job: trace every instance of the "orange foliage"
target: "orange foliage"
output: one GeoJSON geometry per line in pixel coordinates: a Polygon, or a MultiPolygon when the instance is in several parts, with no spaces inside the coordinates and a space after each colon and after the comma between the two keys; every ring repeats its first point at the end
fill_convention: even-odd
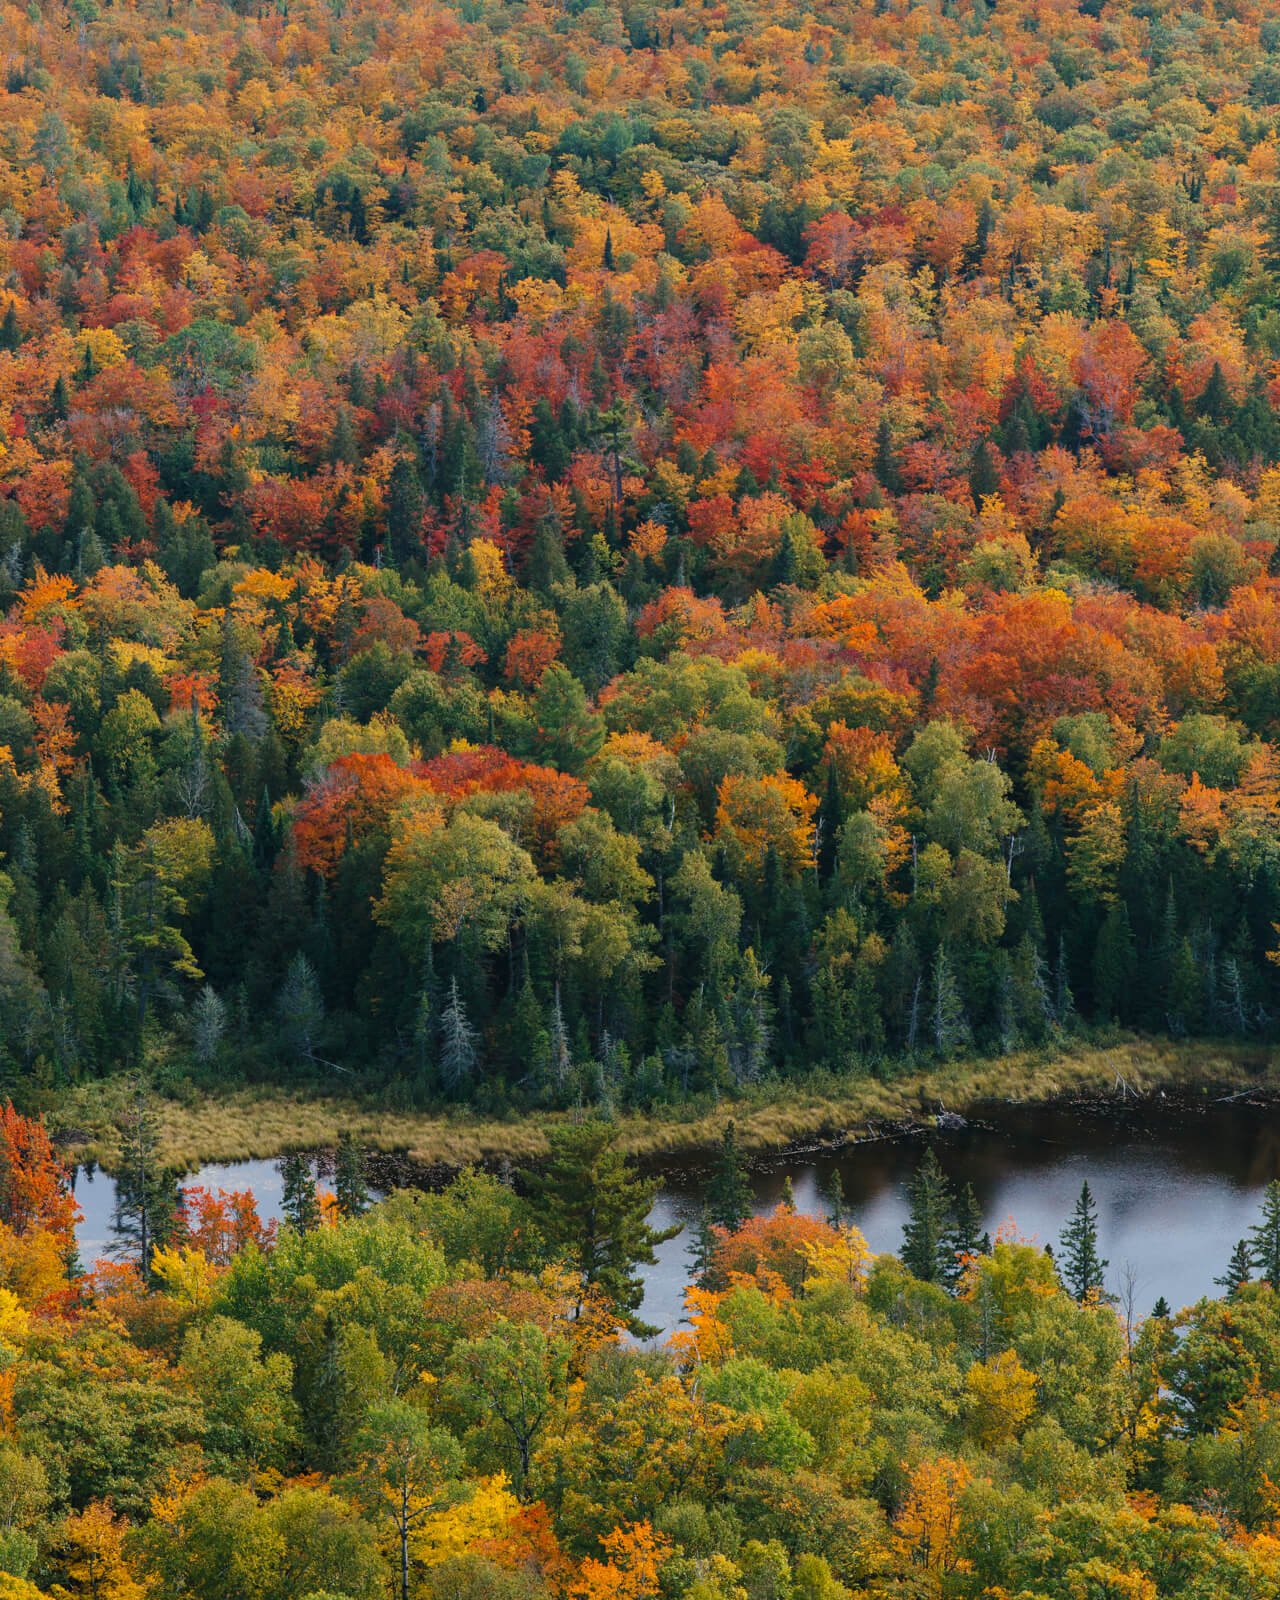
{"type": "Polygon", "coordinates": [[[413,796],[424,792],[427,786],[412,770],[397,765],[388,754],[357,752],[338,757],[300,803],[293,825],[301,865],[331,878],[350,843],[373,830],[386,830],[393,812],[413,796]]]}
{"type": "Polygon", "coordinates": [[[735,1275],[749,1278],[773,1274],[794,1294],[800,1291],[810,1270],[811,1251],[814,1246],[835,1249],[840,1245],[840,1236],[832,1226],[822,1218],[803,1214],[781,1203],[771,1214],[751,1218],[733,1233],[714,1228],[715,1242],[708,1278],[711,1285],[723,1287],[735,1275]]]}

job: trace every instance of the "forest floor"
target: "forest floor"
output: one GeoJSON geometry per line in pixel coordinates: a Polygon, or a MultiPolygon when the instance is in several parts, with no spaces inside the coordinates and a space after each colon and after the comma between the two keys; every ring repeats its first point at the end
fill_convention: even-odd
{"type": "MultiPolygon", "coordinates": [[[[1280,1050],[1208,1041],[1173,1041],[1118,1035],[1104,1043],[1081,1044],[1058,1052],[1028,1052],[987,1060],[962,1060],[887,1079],[818,1073],[754,1087],[736,1098],[687,1103],[617,1117],[622,1150],[659,1166],[665,1157],[687,1159],[714,1147],[727,1121],[734,1120],[740,1147],[754,1155],[845,1142],[931,1120],[940,1109],[967,1114],[978,1107],[1140,1097],[1164,1092],[1192,1099],[1244,1090],[1280,1095],[1280,1050]]],[[[344,1131],[367,1150],[400,1154],[417,1167],[455,1168],[471,1162],[536,1162],[547,1150],[545,1126],[568,1113],[514,1113],[507,1119],[485,1119],[461,1108],[454,1112],[389,1109],[374,1096],[342,1096],[270,1086],[235,1087],[220,1093],[188,1086],[152,1098],[162,1161],[189,1171],[206,1164],[275,1157],[289,1150],[329,1149],[344,1131]]],[[[119,1152],[118,1126],[131,1105],[128,1081],[122,1077],[77,1087],[60,1097],[48,1120],[68,1158],[113,1167],[119,1152]]]]}

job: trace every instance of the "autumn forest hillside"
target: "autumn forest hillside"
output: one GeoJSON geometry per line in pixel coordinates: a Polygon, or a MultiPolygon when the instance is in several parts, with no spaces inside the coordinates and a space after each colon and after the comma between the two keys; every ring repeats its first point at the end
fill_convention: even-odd
{"type": "Polygon", "coordinates": [[[404,1104],[642,1107],[812,1069],[891,1075],[905,1063],[1044,1045],[1115,1023],[1163,1035],[1274,1039],[1280,883],[1280,19],[1241,3],[682,4],[112,4],[5,6],[0,171],[0,1064],[19,1106],[139,1062],[171,1078],[356,1081],[404,1104]]]}

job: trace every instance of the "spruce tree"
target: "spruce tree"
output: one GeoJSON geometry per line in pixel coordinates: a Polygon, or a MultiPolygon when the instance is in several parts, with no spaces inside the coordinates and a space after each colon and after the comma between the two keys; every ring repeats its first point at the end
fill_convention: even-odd
{"type": "Polygon", "coordinates": [[[966,1183],[955,1200],[950,1228],[947,1235],[945,1281],[954,1288],[963,1276],[968,1260],[989,1253],[990,1242],[982,1227],[983,1214],[971,1183],[966,1183]]]}
{"type": "Polygon", "coordinates": [[[283,1184],[281,1208],[285,1226],[297,1234],[305,1234],[319,1228],[320,1214],[316,1185],[308,1159],[298,1152],[290,1152],[279,1162],[283,1184]]]}
{"type": "Polygon", "coordinates": [[[340,1134],[335,1161],[335,1198],[340,1212],[347,1217],[362,1215],[368,1209],[369,1195],[365,1180],[365,1161],[348,1130],[340,1134]]]}
{"type": "Polygon", "coordinates": [[[1237,1241],[1223,1275],[1215,1278],[1214,1283],[1224,1290],[1227,1298],[1233,1298],[1241,1287],[1250,1281],[1253,1262],[1249,1241],[1243,1238],[1237,1241]]]}
{"type": "Polygon", "coordinates": [[[935,961],[930,998],[930,1018],[935,1051],[940,1055],[950,1055],[971,1042],[971,1034],[958,985],[946,946],[942,944],[939,948],[935,961]]]}
{"type": "Polygon", "coordinates": [[[648,1219],[661,1180],[636,1176],[615,1146],[616,1130],[601,1121],[591,1121],[548,1128],[550,1155],[540,1172],[530,1176],[529,1186],[537,1206],[541,1229],[551,1251],[576,1272],[583,1300],[592,1290],[601,1295],[635,1337],[645,1338],[656,1331],[640,1321],[636,1314],[645,1294],[636,1267],[655,1263],[654,1247],[680,1232],[680,1224],[664,1231],[651,1228],[648,1219]]]}
{"type": "Polygon", "coordinates": [[[1086,1179],[1083,1185],[1071,1219],[1060,1235],[1060,1255],[1059,1270],[1065,1286],[1078,1302],[1083,1303],[1091,1294],[1098,1298],[1104,1298],[1104,1274],[1109,1262],[1099,1256],[1096,1205],[1086,1179]]]}
{"type": "Polygon", "coordinates": [[[743,1159],[737,1145],[735,1124],[731,1119],[723,1132],[716,1162],[706,1188],[706,1209],[713,1225],[734,1233],[752,1214],[752,1194],[743,1159]]]}
{"type": "Polygon", "coordinates": [[[477,1061],[477,1035],[468,1018],[454,977],[451,982],[449,997],[441,1016],[440,1033],[439,1069],[442,1082],[450,1092],[458,1092],[472,1075],[477,1061]]]}
{"type": "Polygon", "coordinates": [[[973,453],[969,475],[969,486],[975,508],[980,510],[984,499],[995,494],[999,488],[999,474],[992,456],[988,442],[984,436],[978,443],[973,453]]]}
{"type": "Polygon", "coordinates": [[[1251,1264],[1257,1269],[1260,1278],[1270,1284],[1273,1289],[1280,1288],[1280,1180],[1272,1180],[1267,1186],[1263,1197],[1261,1221],[1251,1230],[1249,1238],[1251,1264]]]}
{"type": "Polygon", "coordinates": [[[901,1260],[910,1272],[921,1281],[939,1283],[946,1280],[948,1258],[947,1251],[952,1197],[950,1187],[933,1150],[930,1146],[907,1186],[910,1211],[904,1232],[901,1260]]]}
{"type": "Polygon", "coordinates": [[[112,1226],[117,1251],[132,1256],[144,1278],[150,1278],[155,1249],[169,1247],[179,1235],[181,1222],[181,1199],[175,1174],[160,1163],[156,1123],[144,1084],[139,1080],[135,1082],[132,1104],[121,1129],[121,1164],[116,1180],[115,1212],[112,1226]]]}
{"type": "Polygon", "coordinates": [[[832,1227],[839,1228],[843,1226],[845,1211],[843,1185],[839,1167],[832,1169],[831,1176],[826,1186],[827,1197],[830,1203],[830,1210],[827,1214],[827,1220],[832,1227]]]}

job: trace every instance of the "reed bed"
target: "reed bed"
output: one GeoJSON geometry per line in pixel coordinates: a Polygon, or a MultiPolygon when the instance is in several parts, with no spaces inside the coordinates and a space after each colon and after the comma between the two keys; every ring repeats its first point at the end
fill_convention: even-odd
{"type": "MultiPolygon", "coordinates": [[[[887,1079],[820,1072],[803,1081],[769,1082],[718,1103],[674,1106],[618,1117],[619,1143],[627,1153],[648,1160],[693,1156],[712,1147],[731,1118],[743,1148],[759,1155],[798,1145],[853,1139],[889,1125],[924,1122],[943,1109],[965,1113],[985,1104],[1140,1098],[1162,1091],[1195,1098],[1247,1089],[1280,1094],[1280,1051],[1212,1041],[1177,1042],[1118,1036],[1112,1042],[1083,1045],[1055,1053],[1027,1052],[991,1060],[962,1060],[887,1079]]],[[[547,1150],[545,1127],[568,1114],[517,1115],[488,1121],[461,1110],[454,1114],[385,1108],[372,1096],[363,1100],[262,1086],[211,1093],[187,1089],[153,1098],[162,1161],[188,1171],[207,1164],[278,1156],[290,1149],[317,1150],[332,1146],[344,1132],[370,1151],[399,1152],[424,1165],[460,1166],[473,1162],[536,1162],[547,1150]]],[[[125,1079],[79,1087],[60,1098],[51,1122],[69,1157],[112,1168],[119,1159],[119,1126],[129,1110],[130,1091],[125,1079]]]]}

